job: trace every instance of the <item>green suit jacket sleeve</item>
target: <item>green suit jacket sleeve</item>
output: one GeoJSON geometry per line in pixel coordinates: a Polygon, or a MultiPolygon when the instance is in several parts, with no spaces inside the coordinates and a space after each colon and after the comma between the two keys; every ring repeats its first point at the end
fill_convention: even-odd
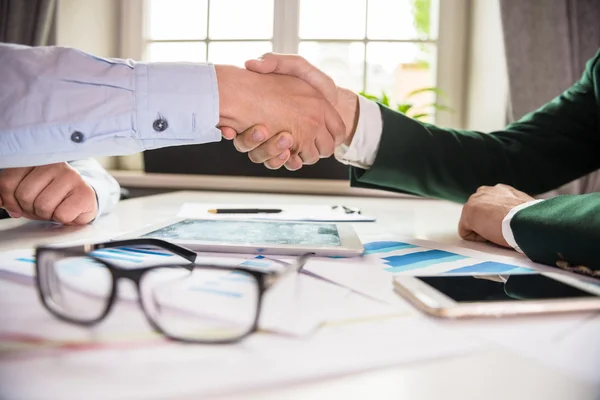
{"type": "MultiPolygon", "coordinates": [[[[581,79],[562,94],[538,110],[507,126],[504,130],[487,134],[473,131],[445,129],[416,121],[381,105],[383,132],[376,159],[369,170],[351,169],[351,182],[353,186],[382,189],[463,202],[482,185],[506,184],[533,195],[548,191],[600,168],[600,52],[588,63],[581,79]]],[[[516,241],[524,252],[533,260],[554,265],[561,256],[571,264],[580,264],[600,269],[600,256],[577,242],[600,244],[600,199],[597,195],[560,198],[543,202],[517,213],[511,223],[516,241]]]]}

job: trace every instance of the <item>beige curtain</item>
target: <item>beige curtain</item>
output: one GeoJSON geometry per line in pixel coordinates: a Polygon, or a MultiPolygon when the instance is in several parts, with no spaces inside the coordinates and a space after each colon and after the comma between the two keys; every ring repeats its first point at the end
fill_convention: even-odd
{"type": "Polygon", "coordinates": [[[5,42],[34,46],[47,45],[49,40],[51,29],[53,23],[56,0],[0,0],[0,42],[5,42]]]}
{"type": "MultiPolygon", "coordinates": [[[[536,109],[561,93],[579,79],[585,67],[585,63],[597,52],[600,46],[600,0],[500,0],[501,13],[509,80],[509,93],[508,122],[518,119],[527,113],[536,109]]],[[[570,193],[574,194],[600,191],[600,170],[590,175],[566,185],[541,197],[547,197],[570,193]]]]}

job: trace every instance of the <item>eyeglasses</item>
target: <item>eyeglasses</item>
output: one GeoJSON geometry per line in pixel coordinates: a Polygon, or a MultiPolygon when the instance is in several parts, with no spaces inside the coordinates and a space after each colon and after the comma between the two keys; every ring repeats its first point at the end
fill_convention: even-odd
{"type": "Polygon", "coordinates": [[[121,278],[132,280],[137,289],[139,303],[150,324],[155,330],[173,340],[197,343],[229,343],[238,341],[257,330],[263,294],[284,276],[301,270],[311,254],[302,255],[293,265],[272,258],[268,260],[289,266],[281,272],[259,270],[240,266],[195,265],[197,254],[189,249],[162,240],[149,238],[118,241],[62,248],[52,247],[40,247],[36,249],[36,284],[41,301],[47,310],[56,317],[64,321],[85,326],[95,325],[105,318],[112,308],[117,296],[118,282],[121,278]],[[132,269],[107,261],[97,250],[112,248],[111,252],[119,252],[118,248],[125,248],[130,252],[180,256],[184,261],[141,267],[132,269]]]}

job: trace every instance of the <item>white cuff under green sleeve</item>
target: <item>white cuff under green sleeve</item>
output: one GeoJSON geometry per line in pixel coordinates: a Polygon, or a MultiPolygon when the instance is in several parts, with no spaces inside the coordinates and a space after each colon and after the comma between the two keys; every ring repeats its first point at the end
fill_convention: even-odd
{"type": "Polygon", "coordinates": [[[509,213],[505,217],[502,222],[502,232],[503,236],[507,243],[517,251],[523,254],[523,252],[520,248],[516,242],[512,229],[510,225],[512,219],[516,213],[528,207],[538,203],[545,200],[541,199],[533,200],[522,204],[511,209],[509,213]]]}
{"type": "Polygon", "coordinates": [[[381,138],[383,125],[381,113],[378,104],[359,95],[359,118],[356,132],[350,146],[342,145],[337,148],[335,152],[335,156],[338,161],[342,163],[364,169],[369,169],[374,162],[378,151],[381,138]]]}

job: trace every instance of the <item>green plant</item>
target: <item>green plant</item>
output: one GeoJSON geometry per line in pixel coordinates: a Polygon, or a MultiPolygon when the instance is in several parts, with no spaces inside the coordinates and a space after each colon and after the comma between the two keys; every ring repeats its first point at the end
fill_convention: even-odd
{"type": "Polygon", "coordinates": [[[407,94],[405,98],[399,103],[394,106],[391,105],[389,96],[384,91],[380,97],[363,92],[359,92],[362,96],[391,108],[395,108],[399,112],[404,114],[414,119],[423,120],[430,116],[434,110],[439,111],[453,112],[451,108],[436,102],[419,106],[410,100],[416,95],[427,92],[431,92],[440,97],[444,96],[443,92],[437,88],[431,87],[414,90],[407,94]]]}

